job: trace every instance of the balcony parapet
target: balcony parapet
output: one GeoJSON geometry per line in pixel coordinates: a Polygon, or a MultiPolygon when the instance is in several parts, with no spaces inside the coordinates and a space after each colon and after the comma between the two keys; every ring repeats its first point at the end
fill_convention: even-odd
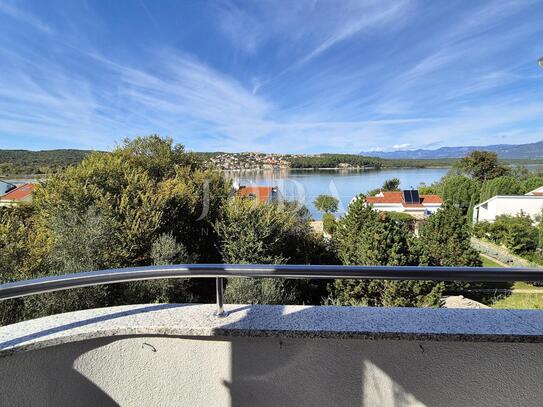
{"type": "Polygon", "coordinates": [[[146,335],[205,337],[251,337],[357,339],[414,340],[475,342],[515,342],[538,343],[543,342],[543,312],[527,310],[486,310],[411,308],[381,308],[359,307],[258,305],[225,305],[229,317],[219,319],[213,315],[215,309],[213,305],[191,304],[147,304],[95,309],[60,314],[0,327],[0,357],[16,352],[39,349],[61,344],[114,336],[146,335]]]}

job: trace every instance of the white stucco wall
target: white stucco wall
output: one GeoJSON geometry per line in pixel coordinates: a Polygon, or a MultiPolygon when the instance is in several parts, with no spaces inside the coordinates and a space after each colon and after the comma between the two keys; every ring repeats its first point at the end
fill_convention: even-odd
{"type": "Polygon", "coordinates": [[[543,196],[498,196],[476,207],[473,216],[474,221],[494,221],[497,216],[502,215],[518,215],[521,211],[535,219],[539,214],[540,216],[543,208],[543,196]]]}
{"type": "Polygon", "coordinates": [[[5,406],[227,406],[442,406],[539,406],[543,395],[541,366],[543,351],[543,344],[485,343],[387,340],[271,338],[205,338],[146,336],[96,339],[16,354],[0,359],[0,405],[5,406]]]}
{"type": "Polygon", "coordinates": [[[214,305],[178,304],[142,304],[72,312],[0,327],[0,406],[192,406],[383,406],[540,406],[543,398],[543,313],[538,311],[294,306],[225,305],[229,315],[224,318],[214,317],[214,305]]]}

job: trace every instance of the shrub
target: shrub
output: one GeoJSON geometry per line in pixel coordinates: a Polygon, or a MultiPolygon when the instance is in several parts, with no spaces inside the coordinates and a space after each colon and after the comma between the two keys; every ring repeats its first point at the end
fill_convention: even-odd
{"type": "Polygon", "coordinates": [[[330,235],[333,235],[336,225],[336,220],[334,215],[329,213],[325,213],[322,218],[324,232],[325,232],[330,235]]]}
{"type": "MultiPolygon", "coordinates": [[[[219,248],[224,263],[279,264],[283,263],[300,264],[309,264],[314,261],[318,263],[328,255],[328,248],[323,241],[312,232],[309,223],[309,216],[307,210],[298,208],[293,204],[262,204],[257,201],[233,198],[225,208],[225,215],[215,226],[219,239],[219,248]]],[[[317,303],[324,292],[319,291],[325,286],[321,283],[315,283],[308,280],[260,279],[247,279],[236,278],[228,280],[225,293],[226,301],[237,303],[269,303],[274,304],[317,303]]]]}

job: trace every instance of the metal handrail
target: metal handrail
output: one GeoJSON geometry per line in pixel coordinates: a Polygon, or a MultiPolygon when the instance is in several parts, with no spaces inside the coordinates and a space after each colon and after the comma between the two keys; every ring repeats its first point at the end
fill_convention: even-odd
{"type": "Polygon", "coordinates": [[[223,306],[223,279],[227,277],[310,279],[360,279],[405,280],[459,281],[500,282],[525,281],[543,282],[543,269],[523,268],[440,267],[432,266],[354,266],[332,265],[263,265],[241,264],[182,264],[178,265],[139,267],[84,272],[12,282],[0,285],[0,300],[81,287],[144,280],[174,278],[216,278],[217,316],[226,316],[223,306]]]}

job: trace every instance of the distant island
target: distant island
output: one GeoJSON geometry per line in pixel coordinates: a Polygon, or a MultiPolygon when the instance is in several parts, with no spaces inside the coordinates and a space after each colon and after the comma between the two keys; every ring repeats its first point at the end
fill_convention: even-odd
{"type": "Polygon", "coordinates": [[[360,155],[365,156],[372,156],[387,159],[454,159],[461,158],[476,150],[482,150],[495,152],[501,160],[543,160],[543,140],[539,142],[513,145],[511,144],[501,144],[482,146],[442,147],[434,150],[426,149],[406,150],[361,152],[360,155]]]}
{"type": "MultiPolygon", "coordinates": [[[[210,166],[222,170],[266,170],[289,169],[372,169],[395,168],[423,168],[450,167],[458,159],[477,149],[496,152],[505,164],[520,164],[543,163],[543,141],[536,143],[517,145],[501,145],[478,147],[445,147],[435,150],[422,150],[383,152],[368,152],[356,154],[339,154],[333,153],[311,154],[286,154],[251,152],[230,153],[226,152],[196,152],[192,153],[210,166]]],[[[44,174],[77,164],[93,150],[58,149],[37,151],[23,150],[0,150],[0,177],[27,177],[40,174],[44,174]]]]}

